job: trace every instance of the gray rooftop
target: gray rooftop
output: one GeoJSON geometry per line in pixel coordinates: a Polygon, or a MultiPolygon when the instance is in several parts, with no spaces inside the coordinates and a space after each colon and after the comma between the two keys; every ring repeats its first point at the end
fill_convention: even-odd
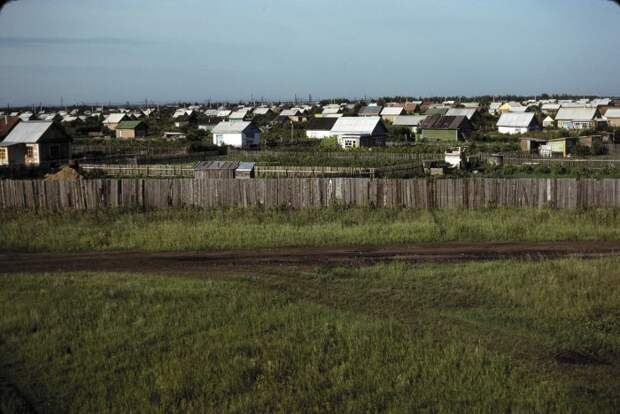
{"type": "Polygon", "coordinates": [[[214,170],[229,170],[233,169],[236,170],[240,165],[240,163],[236,161],[201,161],[193,168],[197,171],[214,170]]]}
{"type": "Polygon", "coordinates": [[[535,113],[528,113],[508,112],[502,114],[498,122],[497,123],[497,127],[513,127],[517,128],[526,127],[530,126],[533,121],[535,117],[535,113]]]}
{"type": "Polygon", "coordinates": [[[6,137],[3,142],[8,143],[16,143],[33,144],[38,142],[45,133],[54,123],[50,121],[27,121],[18,123],[6,137]]]}

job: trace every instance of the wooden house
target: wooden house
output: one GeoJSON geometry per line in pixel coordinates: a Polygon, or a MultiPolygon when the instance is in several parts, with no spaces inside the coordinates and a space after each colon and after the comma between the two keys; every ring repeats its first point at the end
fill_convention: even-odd
{"type": "Polygon", "coordinates": [[[421,125],[421,138],[426,141],[459,141],[469,138],[473,132],[473,127],[469,120],[464,116],[451,117],[451,116],[432,115],[426,118],[421,125]]]}
{"type": "Polygon", "coordinates": [[[123,121],[117,125],[115,132],[117,138],[122,139],[129,139],[142,138],[146,137],[148,132],[148,128],[147,124],[142,121],[123,121]]]}
{"type": "Polygon", "coordinates": [[[8,165],[22,164],[31,165],[43,165],[55,162],[68,161],[71,157],[71,139],[61,127],[56,123],[45,121],[26,121],[17,124],[0,144],[4,149],[3,154],[8,165]]]}

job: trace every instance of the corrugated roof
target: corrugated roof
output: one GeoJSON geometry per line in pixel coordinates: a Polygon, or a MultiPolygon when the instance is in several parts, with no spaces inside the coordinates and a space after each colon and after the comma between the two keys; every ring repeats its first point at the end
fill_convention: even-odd
{"type": "Polygon", "coordinates": [[[239,167],[240,163],[237,161],[201,161],[193,168],[197,171],[214,170],[231,170],[231,169],[235,170],[239,167]]]}
{"type": "Polygon", "coordinates": [[[608,118],[620,118],[620,108],[609,108],[605,114],[605,117],[608,118]]]}
{"type": "Polygon", "coordinates": [[[193,110],[185,108],[180,108],[176,110],[172,117],[174,119],[187,115],[191,115],[193,111],[193,110]]]}
{"type": "Polygon", "coordinates": [[[445,115],[450,108],[446,107],[431,107],[433,108],[429,108],[425,113],[427,115],[445,115]]]}
{"type": "Polygon", "coordinates": [[[250,172],[253,170],[254,170],[256,163],[254,162],[241,162],[236,170],[242,172],[250,172]]]}
{"type": "Polygon", "coordinates": [[[562,107],[558,112],[556,116],[556,120],[561,121],[569,120],[570,121],[579,121],[586,122],[591,121],[595,118],[597,110],[596,108],[566,108],[562,107]]]}
{"type": "Polygon", "coordinates": [[[270,109],[270,108],[261,107],[254,109],[254,114],[257,115],[265,115],[269,113],[270,109]]]}
{"type": "Polygon", "coordinates": [[[446,112],[446,116],[464,116],[471,120],[473,116],[475,116],[476,112],[476,108],[451,108],[446,112]]]}
{"type": "Polygon", "coordinates": [[[112,124],[116,124],[120,122],[126,117],[126,113],[116,113],[112,114],[109,114],[104,121],[105,124],[109,123],[112,124]]]}
{"type": "Polygon", "coordinates": [[[335,118],[336,120],[331,132],[338,134],[354,134],[371,135],[373,132],[381,122],[381,118],[377,116],[378,117],[347,117],[335,118]]]}
{"type": "Polygon", "coordinates": [[[381,106],[365,106],[360,109],[358,114],[360,115],[367,116],[376,116],[381,114],[382,108],[381,106]]]}
{"type": "Polygon", "coordinates": [[[532,123],[534,121],[535,115],[534,113],[524,113],[508,112],[502,114],[498,122],[497,123],[497,127],[515,127],[513,128],[529,127],[532,123]]]}
{"type": "Polygon", "coordinates": [[[53,122],[45,121],[25,121],[17,124],[6,137],[4,141],[8,143],[19,143],[30,144],[37,143],[45,133],[53,124],[53,122]]]}
{"type": "Polygon", "coordinates": [[[292,108],[294,109],[286,109],[280,112],[280,116],[287,117],[297,116],[300,114],[300,110],[296,108],[292,108]]]}
{"type": "Polygon", "coordinates": [[[421,115],[401,116],[403,115],[396,117],[393,123],[394,126],[419,126],[422,121],[428,117],[425,115],[421,115]]]}
{"type": "Polygon", "coordinates": [[[119,123],[116,129],[135,129],[135,128],[144,123],[141,121],[123,121],[119,123]]]}
{"type": "Polygon", "coordinates": [[[221,122],[213,129],[212,133],[215,134],[241,133],[251,126],[253,122],[247,121],[224,121],[226,122],[221,122]]]}
{"type": "Polygon", "coordinates": [[[306,130],[313,131],[331,131],[336,122],[337,118],[322,117],[320,118],[312,118],[308,123],[306,130]]]}
{"type": "Polygon", "coordinates": [[[339,105],[330,105],[328,106],[327,106],[323,109],[322,114],[326,114],[324,115],[331,114],[339,114],[341,109],[339,105]]]}
{"type": "Polygon", "coordinates": [[[245,118],[248,115],[249,111],[250,110],[245,109],[241,109],[243,110],[240,110],[233,112],[230,116],[231,119],[237,119],[241,120],[245,118]]]}
{"type": "Polygon", "coordinates": [[[457,129],[461,127],[464,122],[467,122],[467,118],[464,116],[452,116],[432,115],[427,118],[422,122],[421,127],[425,129],[457,129]]]}
{"type": "Polygon", "coordinates": [[[404,112],[404,108],[402,107],[385,107],[381,112],[382,117],[383,116],[396,116],[400,115],[404,112]]]}

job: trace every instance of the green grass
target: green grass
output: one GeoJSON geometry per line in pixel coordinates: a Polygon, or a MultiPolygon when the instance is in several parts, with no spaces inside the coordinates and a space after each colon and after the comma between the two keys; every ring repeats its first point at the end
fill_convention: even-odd
{"type": "Polygon", "coordinates": [[[28,212],[0,212],[0,249],[26,251],[140,250],[156,251],[165,250],[208,250],[238,248],[274,248],[288,246],[313,246],[380,245],[422,242],[465,241],[547,241],[570,240],[616,240],[620,238],[620,210],[561,211],[525,209],[455,210],[427,211],[423,210],[325,209],[289,210],[228,209],[224,210],[165,210],[145,212],[111,211],[42,213],[28,212]]]}
{"type": "Polygon", "coordinates": [[[331,269],[301,273],[290,269],[268,274],[212,274],[181,278],[116,274],[0,275],[0,409],[11,412],[23,407],[52,412],[453,412],[614,412],[620,403],[620,324],[620,259],[585,261],[573,259],[536,263],[501,262],[460,265],[379,265],[365,269],[331,269]]]}

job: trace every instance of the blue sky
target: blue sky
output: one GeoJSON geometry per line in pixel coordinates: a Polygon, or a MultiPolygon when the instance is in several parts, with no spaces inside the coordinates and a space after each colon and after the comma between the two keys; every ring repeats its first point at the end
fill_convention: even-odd
{"type": "Polygon", "coordinates": [[[620,54],[617,47],[620,36],[620,6],[606,0],[372,0],[232,0],[220,1],[186,0],[21,0],[9,3],[0,13],[0,106],[43,102],[57,104],[63,95],[65,103],[100,102],[180,101],[233,100],[256,98],[292,99],[294,94],[303,97],[410,95],[453,95],[562,93],[620,95],[620,54]]]}

